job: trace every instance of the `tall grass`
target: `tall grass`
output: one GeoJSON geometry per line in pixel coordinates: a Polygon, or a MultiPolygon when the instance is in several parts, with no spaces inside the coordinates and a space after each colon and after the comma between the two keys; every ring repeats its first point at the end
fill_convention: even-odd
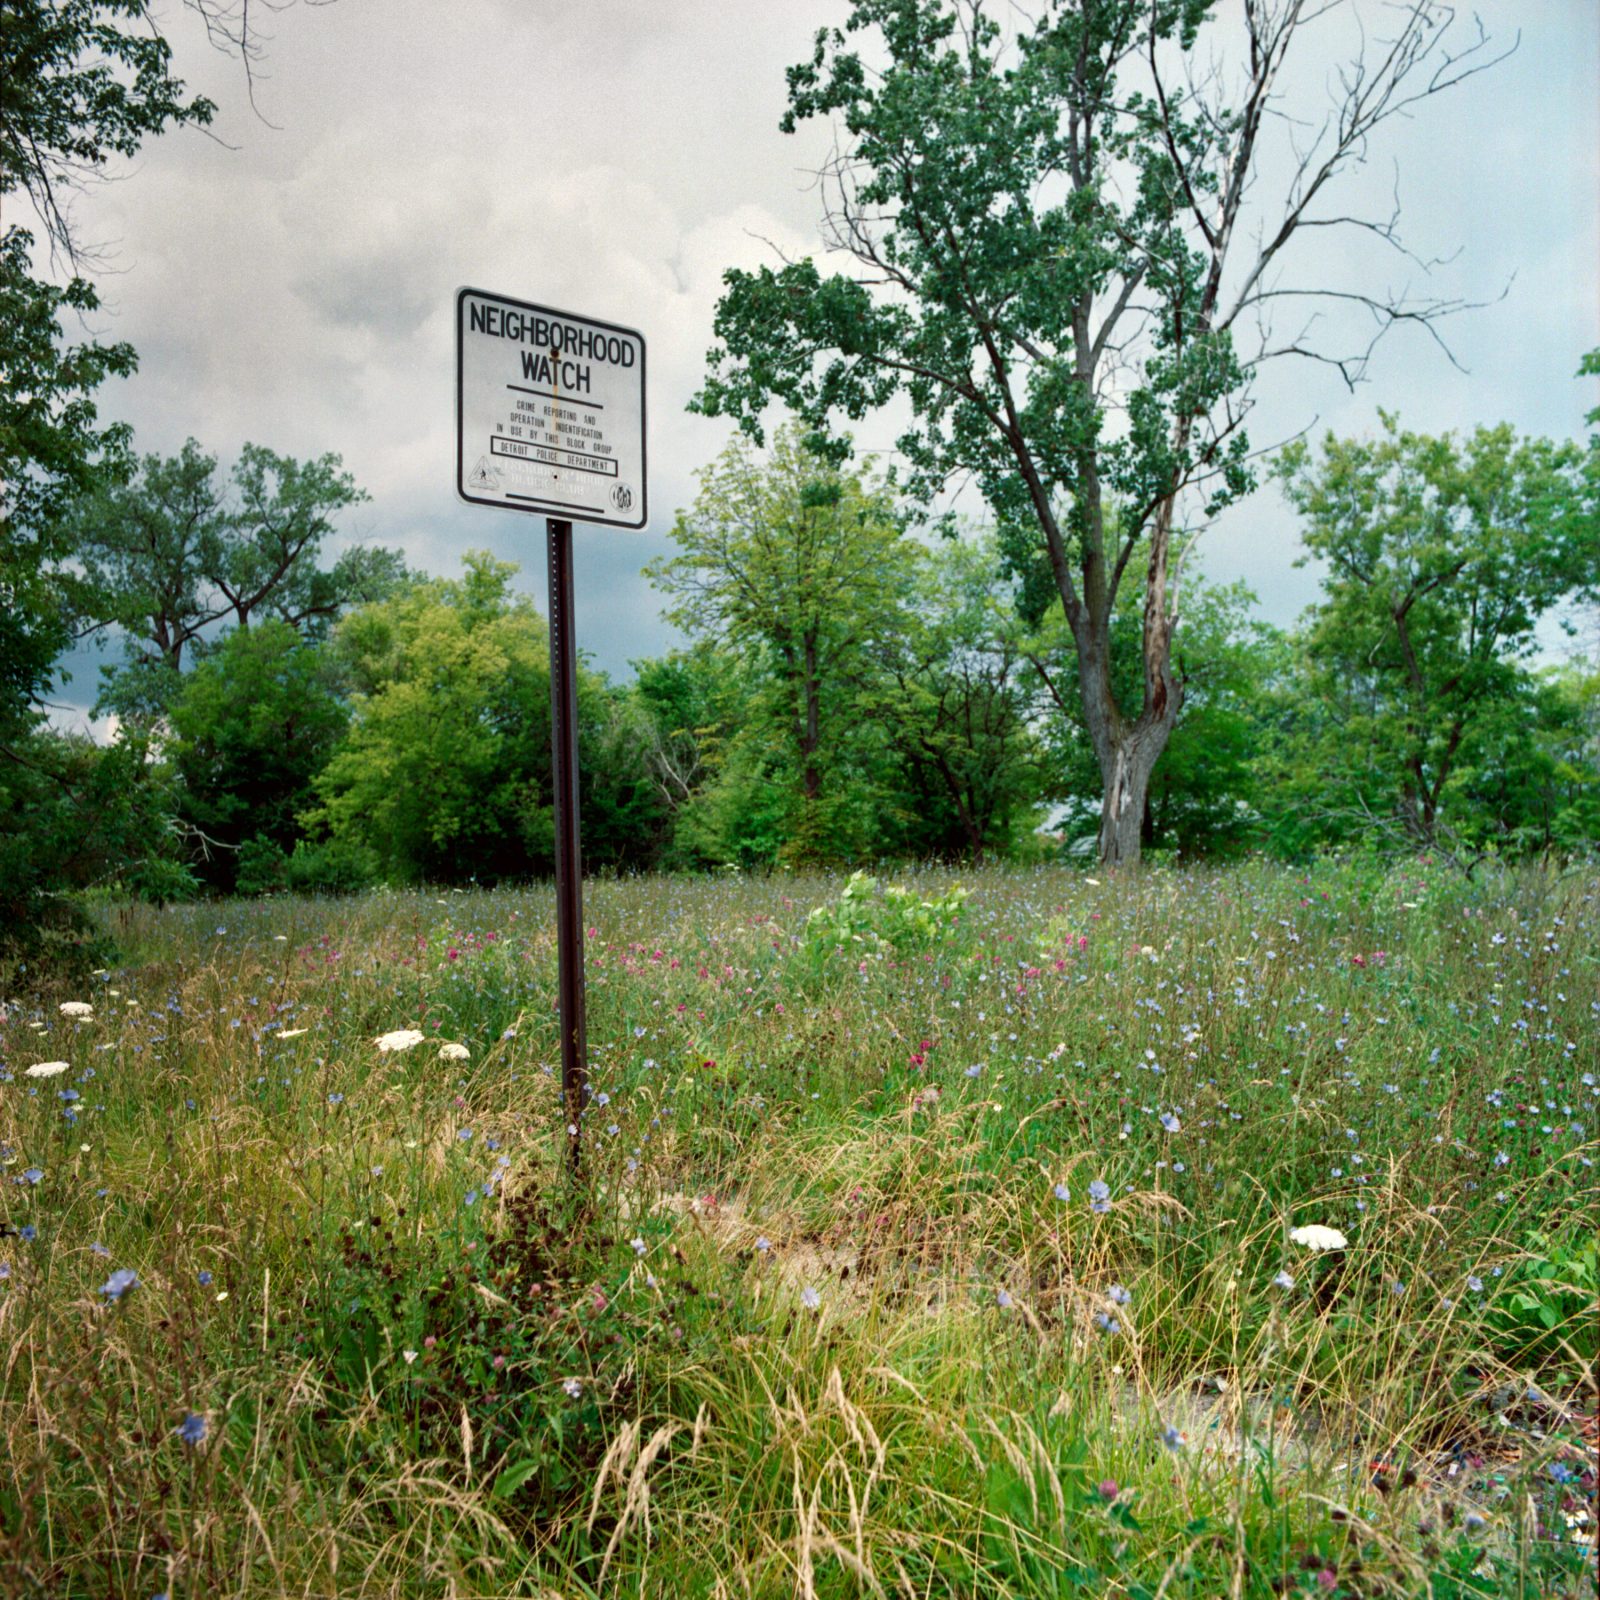
{"type": "MultiPolygon", "coordinates": [[[[973,874],[964,911],[883,941],[807,915],[843,890],[827,878],[596,882],[586,892],[592,1082],[581,1187],[562,1175],[551,895],[541,889],[127,909],[114,919],[123,962],[82,991],[9,1006],[0,1034],[5,1279],[0,1280],[0,1594],[851,1596],[1571,1595],[1593,1592],[1600,882],[1533,868],[1467,881],[1433,867],[1329,866],[1152,871],[1118,882],[1059,868],[973,874]],[[1290,1236],[1312,1222],[1342,1230],[1347,1249],[1313,1254],[1290,1236]],[[373,1040],[404,1028],[424,1042],[386,1053],[373,1040]]],[[[931,872],[905,879],[931,899],[954,880],[931,872]]]]}

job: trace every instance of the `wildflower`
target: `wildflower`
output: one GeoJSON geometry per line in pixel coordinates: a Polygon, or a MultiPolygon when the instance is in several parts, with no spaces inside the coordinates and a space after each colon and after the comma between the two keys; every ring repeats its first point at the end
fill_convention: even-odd
{"type": "Polygon", "coordinates": [[[330,1106],[336,1106],[342,1103],[345,1097],[343,1093],[335,1092],[328,1095],[327,1099],[330,1106]]]}
{"type": "Polygon", "coordinates": [[[1120,1324],[1115,1318],[1104,1312],[1097,1312],[1094,1316],[1094,1321],[1097,1327],[1104,1333],[1108,1335],[1114,1335],[1120,1332],[1120,1324]]]}
{"type": "Polygon", "coordinates": [[[563,1381],[562,1387],[569,1397],[575,1399],[581,1396],[583,1386],[580,1380],[576,1378],[569,1378],[563,1381]]]}
{"type": "Polygon", "coordinates": [[[469,1128],[463,1128],[458,1130],[456,1137],[459,1142],[470,1142],[474,1135],[474,1131],[469,1128]]]}
{"type": "Polygon", "coordinates": [[[1113,1284],[1107,1292],[1109,1301],[1116,1305],[1128,1305],[1131,1301],[1131,1292],[1120,1284],[1113,1284]]]}
{"type": "Polygon", "coordinates": [[[1481,1279],[1475,1275],[1468,1275],[1466,1282],[1468,1290],[1473,1293],[1481,1293],[1483,1289],[1483,1283],[1481,1279]]]}
{"type": "Polygon", "coordinates": [[[1479,1531],[1486,1525],[1486,1518],[1480,1513],[1476,1511],[1468,1511],[1463,1520],[1467,1531],[1479,1531]]]}
{"type": "Polygon", "coordinates": [[[94,1009],[91,1003],[75,1001],[61,1002],[58,1008],[61,1014],[68,1017],[79,1018],[91,1017],[94,1009]]]}
{"type": "Polygon", "coordinates": [[[1070,1200],[1070,1191],[1067,1185],[1064,1183],[1057,1183],[1054,1187],[1053,1194],[1058,1201],[1065,1202],[1070,1200]]]}
{"type": "Polygon", "coordinates": [[[646,1253],[647,1247],[645,1242],[642,1237],[636,1237],[629,1241],[636,1255],[641,1257],[646,1253]]]}
{"type": "Polygon", "coordinates": [[[1105,1500],[1109,1502],[1117,1499],[1120,1493],[1120,1488],[1116,1480],[1108,1478],[1097,1483],[1097,1493],[1105,1500]]]}
{"type": "Polygon", "coordinates": [[[1181,1123],[1175,1114],[1168,1112],[1163,1112],[1160,1117],[1161,1124],[1168,1133],[1175,1134],[1181,1131],[1181,1123]]]}
{"type": "Polygon", "coordinates": [[[402,1349],[401,1355],[407,1365],[413,1364],[417,1358],[418,1352],[413,1348],[402,1349]]]}
{"type": "Polygon", "coordinates": [[[203,1414],[192,1412],[186,1412],[182,1421],[175,1431],[186,1445],[196,1446],[204,1441],[207,1431],[207,1423],[203,1414]]]}
{"type": "Polygon", "coordinates": [[[113,1302],[119,1301],[123,1295],[138,1284],[137,1274],[131,1269],[123,1268],[112,1272],[105,1284],[101,1286],[98,1292],[113,1302]]]}
{"type": "Polygon", "coordinates": [[[1286,1291],[1292,1290],[1295,1285],[1295,1278],[1286,1270],[1280,1270],[1272,1281],[1274,1286],[1286,1291]]]}
{"type": "Polygon", "coordinates": [[[111,1253],[109,1249],[99,1242],[95,1242],[90,1245],[91,1253],[102,1257],[109,1257],[111,1253]]]}
{"type": "Polygon", "coordinates": [[[422,1042],[425,1036],[422,1031],[414,1029],[404,1029],[392,1031],[376,1037],[373,1042],[381,1053],[393,1052],[398,1053],[409,1049],[422,1042]]]}
{"type": "Polygon", "coordinates": [[[1088,1184],[1088,1192],[1092,1211],[1099,1213],[1109,1212],[1110,1207],[1110,1192],[1109,1187],[1103,1180],[1097,1179],[1088,1184]]]}
{"type": "Polygon", "coordinates": [[[1292,1242],[1299,1244],[1315,1252],[1341,1250],[1347,1247],[1348,1241],[1345,1235],[1337,1229],[1323,1225],[1312,1224],[1292,1229],[1289,1236],[1292,1242]]]}
{"type": "Polygon", "coordinates": [[[980,1075],[983,1069],[981,1064],[974,1064],[965,1069],[965,1076],[971,1078],[975,1078],[980,1075]]]}
{"type": "Polygon", "coordinates": [[[806,1309],[815,1311],[819,1309],[821,1303],[820,1296],[815,1287],[807,1285],[802,1292],[801,1303],[806,1309]]]}
{"type": "Polygon", "coordinates": [[[438,1052],[438,1059],[448,1061],[457,1061],[470,1059],[470,1050],[465,1044],[457,1042],[443,1042],[438,1052]]]}
{"type": "Polygon", "coordinates": [[[1000,1287],[996,1292],[996,1304],[1000,1309],[1009,1309],[1013,1303],[1012,1298],[1006,1289],[1000,1287]]]}
{"type": "Polygon", "coordinates": [[[1180,1429],[1174,1425],[1168,1425],[1162,1431],[1160,1436],[1162,1444],[1168,1449],[1174,1451],[1181,1450],[1188,1442],[1187,1435],[1180,1429]]]}
{"type": "Polygon", "coordinates": [[[24,1076],[32,1078],[46,1078],[54,1076],[68,1069],[70,1064],[64,1061],[38,1063],[25,1069],[24,1076]]]}
{"type": "Polygon", "coordinates": [[[22,1177],[31,1185],[37,1185],[43,1178],[44,1172],[35,1165],[24,1170],[22,1177]]]}
{"type": "Polygon", "coordinates": [[[211,1271],[203,1269],[197,1273],[197,1281],[200,1287],[207,1287],[213,1282],[213,1275],[211,1271]]]}
{"type": "Polygon", "coordinates": [[[772,1247],[770,1240],[763,1235],[758,1237],[755,1243],[755,1249],[759,1252],[765,1253],[770,1251],[772,1247]]]}

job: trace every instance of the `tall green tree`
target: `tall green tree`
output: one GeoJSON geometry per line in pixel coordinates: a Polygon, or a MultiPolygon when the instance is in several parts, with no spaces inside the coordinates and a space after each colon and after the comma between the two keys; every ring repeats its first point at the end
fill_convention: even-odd
{"type": "Polygon", "coordinates": [[[284,620],[269,618],[249,628],[236,628],[183,679],[169,710],[170,733],[163,750],[179,781],[179,813],[189,826],[201,877],[224,892],[237,882],[241,855],[282,860],[291,853],[300,834],[297,814],[315,802],[313,781],[328,760],[349,720],[332,652],[316,645],[284,620]]]}
{"type": "Polygon", "coordinates": [[[1510,425],[1477,429],[1465,439],[1412,433],[1381,412],[1381,433],[1369,439],[1325,439],[1317,455],[1299,441],[1283,452],[1279,468],[1310,556],[1327,563],[1323,597],[1310,616],[1306,648],[1320,694],[1337,709],[1338,736],[1347,750],[1366,749],[1382,771],[1392,813],[1415,841],[1433,843],[1447,818],[1452,785],[1462,762],[1511,704],[1530,693],[1526,662],[1536,649],[1539,619],[1569,603],[1600,596],[1600,476],[1594,468],[1600,445],[1517,437],[1510,425]]]}
{"type": "Polygon", "coordinates": [[[884,638],[881,663],[885,681],[881,711],[902,776],[900,848],[917,856],[959,857],[975,861],[1011,850],[1032,820],[1047,783],[1043,748],[1034,728],[1038,704],[1025,647],[1011,623],[1012,584],[1001,576],[995,551],[987,540],[942,541],[919,566],[901,626],[884,638]]]}
{"type": "MultiPolygon", "coordinates": [[[[351,725],[315,782],[318,800],[303,819],[313,829],[352,849],[369,852],[385,876],[400,880],[487,881],[552,871],[554,860],[553,787],[551,778],[548,629],[528,598],[512,592],[515,566],[473,551],[460,578],[413,582],[386,600],[359,608],[339,623],[334,642],[351,696],[351,725]]],[[[663,809],[645,762],[643,737],[627,725],[628,704],[599,674],[579,666],[579,770],[585,864],[648,867],[660,845],[663,809]]]]}
{"type": "Polygon", "coordinates": [[[790,69],[786,131],[811,118],[834,118],[842,148],[824,175],[826,243],[850,268],[827,278],[811,260],[727,275],[700,411],[734,417],[756,439],[767,402],[779,398],[843,458],[833,418],[859,419],[899,397],[913,417],[897,444],[912,468],[911,496],[926,503],[954,476],[974,481],[993,512],[1019,574],[1046,573],[1078,653],[1083,714],[1102,777],[1100,852],[1107,861],[1137,859],[1149,778],[1177,722],[1184,691],[1171,666],[1176,613],[1169,574],[1180,495],[1217,509],[1252,486],[1243,424],[1253,370],[1277,354],[1331,361],[1354,382],[1371,344],[1345,349],[1271,331],[1272,313],[1324,295],[1374,312],[1380,328],[1429,322],[1446,305],[1391,300],[1324,277],[1329,252],[1297,246],[1348,223],[1398,244],[1393,222],[1346,215],[1332,194],[1384,124],[1475,71],[1482,44],[1450,54],[1447,8],[1418,0],[1332,78],[1340,87],[1324,113],[1283,106],[1279,85],[1288,58],[1311,48],[1330,8],[1289,0],[1216,8],[1206,0],[1054,0],[1019,11],[975,0],[855,0],[844,28],[820,31],[812,59],[790,69]],[[1124,580],[1142,588],[1142,670],[1132,697],[1118,692],[1109,637],[1124,580]],[[1260,191],[1276,129],[1293,130],[1287,182],[1270,205],[1260,191]],[[1125,510],[1115,538],[1105,523],[1108,497],[1125,510]],[[1248,226],[1247,197],[1265,213],[1261,229],[1248,226]],[[1238,65],[1227,71],[1199,65],[1222,56],[1238,65]]]}
{"type": "Polygon", "coordinates": [[[186,96],[140,0],[5,0],[0,9],[0,395],[0,959],[85,946],[72,892],[142,864],[152,893],[179,885],[162,874],[171,821],[166,788],[154,780],[142,745],[107,753],[45,730],[43,707],[55,680],[55,661],[72,636],[74,616],[62,565],[71,554],[63,514],[74,501],[127,469],[128,429],[99,422],[96,394],[107,377],[130,375],[137,361],[129,344],[73,339],[63,324],[92,317],[100,301],[87,275],[70,199],[84,178],[171,126],[209,121],[210,103],[186,96]],[[70,270],[63,283],[44,276],[35,260],[36,234],[16,216],[20,204],[70,270]]]}
{"type": "Polygon", "coordinates": [[[406,569],[398,552],[364,546],[345,551],[326,569],[319,563],[324,542],[335,533],[339,515],[368,498],[332,453],[304,463],[246,443],[227,483],[218,480],[217,462],[191,438],[176,457],[145,456],[131,475],[80,502],[72,514],[71,533],[82,576],[77,580],[78,608],[90,632],[116,627],[123,635],[124,664],[111,672],[103,703],[125,715],[162,713],[176,693],[185,662],[204,651],[220,626],[246,627],[263,617],[277,618],[309,637],[320,637],[346,607],[381,599],[402,581],[406,569]]]}
{"type": "Polygon", "coordinates": [[[72,190],[115,155],[132,156],[145,139],[173,125],[209,122],[214,108],[204,99],[186,98],[182,82],[172,76],[166,43],[148,29],[142,0],[5,0],[0,35],[0,323],[5,331],[0,346],[0,745],[35,723],[57,656],[70,639],[72,612],[58,569],[69,551],[59,523],[67,505],[125,466],[127,428],[100,425],[93,396],[107,376],[131,374],[137,358],[128,344],[72,343],[61,326],[65,317],[89,317],[100,305],[93,283],[75,271],[60,285],[39,276],[33,259],[36,236],[14,217],[19,200],[30,209],[55,252],[76,268],[82,255],[71,207],[72,190]]]}
{"type": "Polygon", "coordinates": [[[711,638],[747,653],[770,682],[772,713],[797,784],[791,854],[800,859],[833,854],[842,821],[837,812],[850,762],[847,748],[860,720],[855,700],[875,642],[898,626],[917,549],[904,535],[891,491],[881,479],[843,472],[806,448],[797,428],[780,429],[765,460],[737,436],[701,475],[695,505],[680,514],[672,532],[679,554],[645,568],[647,577],[673,599],[667,617],[696,637],[711,638]]]}

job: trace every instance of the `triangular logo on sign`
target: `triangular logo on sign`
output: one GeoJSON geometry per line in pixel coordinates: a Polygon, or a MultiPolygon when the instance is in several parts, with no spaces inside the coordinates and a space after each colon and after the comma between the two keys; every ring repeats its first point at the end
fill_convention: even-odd
{"type": "Polygon", "coordinates": [[[489,464],[486,457],[481,457],[468,479],[469,486],[480,489],[495,489],[498,485],[498,477],[489,464]]]}

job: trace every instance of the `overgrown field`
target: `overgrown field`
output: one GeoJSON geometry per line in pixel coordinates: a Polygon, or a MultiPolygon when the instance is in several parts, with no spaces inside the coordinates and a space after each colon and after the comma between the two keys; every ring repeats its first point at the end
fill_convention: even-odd
{"type": "Polygon", "coordinates": [[[1248,867],[1097,879],[1079,870],[992,871],[906,878],[907,898],[828,878],[592,883],[586,901],[592,1078],[583,1191],[563,1179],[550,892],[426,893],[130,910],[109,919],[122,959],[85,986],[9,1007],[1,1030],[0,1593],[9,1596],[955,1596],[1580,1595],[1594,1592],[1600,882],[1590,873],[1248,867]],[[1315,1250],[1293,1237],[1308,1225],[1338,1231],[1346,1247],[1315,1250]]]}

